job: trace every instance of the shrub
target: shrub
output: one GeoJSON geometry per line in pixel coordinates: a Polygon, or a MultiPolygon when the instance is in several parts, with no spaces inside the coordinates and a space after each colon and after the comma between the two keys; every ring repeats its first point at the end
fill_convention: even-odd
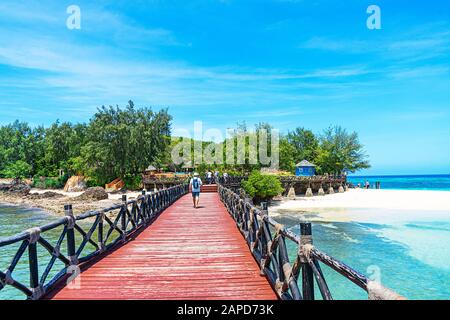
{"type": "Polygon", "coordinates": [[[68,179],[68,175],[64,175],[64,176],[58,178],[44,177],[46,178],[34,177],[32,184],[33,188],[44,189],[60,189],[64,187],[68,179]]]}
{"type": "Polygon", "coordinates": [[[283,191],[281,183],[278,177],[272,175],[268,175],[262,174],[258,171],[253,171],[248,178],[248,180],[242,182],[242,186],[248,195],[254,198],[254,200],[267,200],[277,195],[283,191]]]}
{"type": "Polygon", "coordinates": [[[45,189],[56,189],[60,187],[60,184],[58,179],[50,178],[46,178],[44,181],[44,185],[45,189]]]}
{"type": "Polygon", "coordinates": [[[17,161],[13,163],[9,163],[1,173],[5,178],[10,178],[19,179],[26,178],[30,176],[32,170],[32,166],[25,162],[20,160],[17,161]]]}
{"type": "Polygon", "coordinates": [[[95,179],[91,178],[88,178],[86,181],[87,188],[91,188],[100,186],[104,186],[104,185],[100,183],[100,182],[95,179]]]}
{"type": "Polygon", "coordinates": [[[126,188],[130,190],[142,190],[142,177],[139,175],[135,175],[133,176],[129,176],[123,179],[126,188]]]}

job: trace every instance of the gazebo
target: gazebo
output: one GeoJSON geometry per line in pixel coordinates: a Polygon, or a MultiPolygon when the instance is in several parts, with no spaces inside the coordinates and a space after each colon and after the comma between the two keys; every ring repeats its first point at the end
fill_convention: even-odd
{"type": "Polygon", "coordinates": [[[149,167],[145,170],[145,174],[155,174],[158,170],[155,166],[151,165],[149,165],[149,167]]]}
{"type": "Polygon", "coordinates": [[[296,165],[296,176],[314,176],[316,172],[315,168],[316,166],[308,161],[306,160],[304,160],[302,161],[296,165]]]}
{"type": "Polygon", "coordinates": [[[191,162],[186,162],[188,163],[185,163],[182,167],[183,170],[187,173],[193,172],[195,170],[195,166],[193,166],[191,162]]]}

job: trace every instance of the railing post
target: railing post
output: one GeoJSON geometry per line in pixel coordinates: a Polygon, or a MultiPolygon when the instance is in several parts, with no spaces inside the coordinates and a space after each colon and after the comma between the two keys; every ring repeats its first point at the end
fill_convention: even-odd
{"type": "Polygon", "coordinates": [[[126,232],[127,224],[126,226],[127,210],[128,210],[127,205],[127,195],[122,195],[122,203],[123,201],[122,209],[121,224],[122,236],[122,240],[125,241],[126,241],[126,232]]]}
{"type": "Polygon", "coordinates": [[[164,189],[162,194],[163,196],[163,208],[164,210],[167,206],[167,189],[164,189]]]}
{"type": "Polygon", "coordinates": [[[146,200],[145,205],[147,213],[147,221],[151,221],[150,220],[152,216],[152,192],[150,191],[149,190],[146,194],[146,200]]]}
{"type": "Polygon", "coordinates": [[[65,215],[67,218],[67,246],[68,256],[70,263],[71,266],[78,265],[78,260],[76,255],[75,240],[75,234],[74,230],[75,224],[75,218],[73,214],[73,208],[71,204],[68,204],[64,207],[65,211],[65,215]]]}
{"type": "Polygon", "coordinates": [[[262,210],[267,212],[268,208],[268,202],[262,202],[261,205],[262,210]]]}
{"type": "MultiPolygon", "coordinates": [[[[266,235],[264,233],[264,226],[263,228],[263,234],[261,234],[260,239],[260,249],[261,253],[260,270],[260,275],[264,276],[265,274],[266,276],[265,267],[266,261],[268,258],[267,254],[269,249],[267,246],[269,240],[265,239],[266,235]]],[[[262,212],[261,212],[263,216],[267,216],[268,214],[268,203],[266,202],[262,202],[261,204],[262,212]]],[[[262,218],[259,223],[264,224],[265,222],[262,218]]]]}
{"type": "Polygon", "coordinates": [[[167,206],[167,189],[163,190],[163,208],[164,210],[167,206]]]}
{"type": "Polygon", "coordinates": [[[300,223],[300,232],[301,236],[300,241],[300,246],[302,270],[302,288],[303,296],[304,300],[314,300],[314,276],[313,271],[306,259],[307,259],[303,253],[302,247],[306,245],[312,245],[313,241],[312,240],[312,228],[311,223],[300,223]]]}
{"type": "Polygon", "coordinates": [[[155,215],[159,213],[159,191],[153,193],[153,206],[155,215]]]}
{"type": "Polygon", "coordinates": [[[142,191],[143,201],[143,205],[141,205],[141,215],[143,216],[144,222],[145,223],[147,223],[148,219],[147,200],[146,191],[144,188],[142,191]]]}
{"type": "Polygon", "coordinates": [[[100,249],[101,252],[104,252],[105,250],[104,237],[103,238],[104,222],[105,212],[102,211],[99,216],[98,233],[98,245],[100,249]]]}
{"type": "Polygon", "coordinates": [[[39,271],[38,264],[37,247],[37,243],[40,237],[41,230],[38,228],[35,228],[28,230],[29,234],[29,238],[28,253],[29,259],[30,281],[30,285],[32,293],[31,299],[36,300],[40,298],[44,292],[42,287],[39,282],[39,271]]]}
{"type": "Polygon", "coordinates": [[[150,193],[151,203],[152,217],[156,214],[155,197],[154,191],[150,193]]]}

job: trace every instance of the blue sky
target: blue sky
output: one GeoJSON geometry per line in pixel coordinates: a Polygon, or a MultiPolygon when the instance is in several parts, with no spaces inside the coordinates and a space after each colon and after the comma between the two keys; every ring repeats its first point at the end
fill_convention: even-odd
{"type": "Polygon", "coordinates": [[[202,120],[207,128],[225,129],[244,119],[249,125],[265,120],[283,132],[302,125],[317,132],[330,125],[341,125],[351,131],[357,131],[370,157],[373,168],[364,173],[380,174],[450,173],[450,3],[440,0],[418,1],[349,0],[345,1],[295,0],[240,1],[234,0],[176,1],[16,1],[2,0],[0,4],[0,125],[19,119],[37,125],[47,125],[56,120],[86,122],[100,105],[125,105],[130,98],[139,106],[168,107],[174,117],[173,128],[193,128],[193,120],[202,120]],[[382,10],[382,30],[369,30],[366,26],[367,6],[377,4],[382,10]],[[81,7],[81,30],[66,29],[66,8],[73,3],[81,7]]]}

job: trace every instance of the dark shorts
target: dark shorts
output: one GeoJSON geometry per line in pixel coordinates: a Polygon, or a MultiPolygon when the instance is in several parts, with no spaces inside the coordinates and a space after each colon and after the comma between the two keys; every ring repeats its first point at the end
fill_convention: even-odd
{"type": "Polygon", "coordinates": [[[193,199],[194,198],[199,197],[200,196],[200,192],[192,192],[193,199]]]}

